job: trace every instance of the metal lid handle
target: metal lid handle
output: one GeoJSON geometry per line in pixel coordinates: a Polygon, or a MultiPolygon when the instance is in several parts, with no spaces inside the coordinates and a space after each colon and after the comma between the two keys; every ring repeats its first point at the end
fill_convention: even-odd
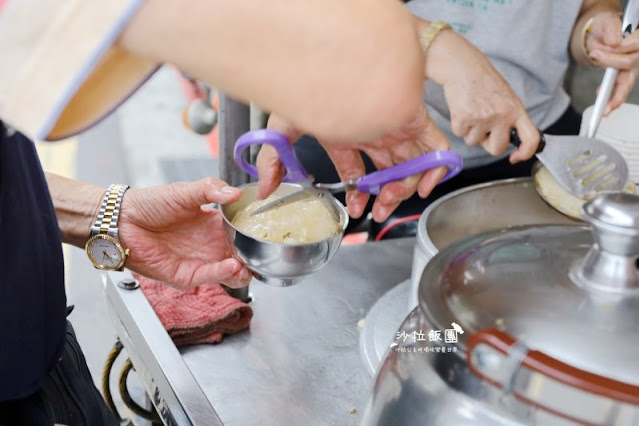
{"type": "Polygon", "coordinates": [[[634,291],[639,289],[639,276],[636,265],[636,261],[639,257],[639,196],[626,193],[609,193],[604,194],[585,204],[582,208],[582,216],[590,225],[593,231],[595,243],[575,272],[575,277],[583,286],[608,291],[634,291]]]}

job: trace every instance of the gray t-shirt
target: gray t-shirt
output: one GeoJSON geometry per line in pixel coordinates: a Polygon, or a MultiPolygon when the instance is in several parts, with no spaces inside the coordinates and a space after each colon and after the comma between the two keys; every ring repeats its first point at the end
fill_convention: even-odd
{"type": "MultiPolygon", "coordinates": [[[[583,2],[576,0],[413,0],[406,5],[416,15],[429,20],[444,20],[486,54],[495,68],[501,73],[521,99],[530,116],[539,128],[544,129],[559,119],[571,102],[563,87],[564,76],[570,62],[569,45],[572,30],[583,2]]],[[[449,119],[450,115],[442,87],[428,80],[425,86],[427,107],[436,123],[451,140],[452,148],[464,157],[466,167],[475,167],[491,163],[500,158],[490,156],[482,147],[470,147],[452,133],[449,119]]]]}

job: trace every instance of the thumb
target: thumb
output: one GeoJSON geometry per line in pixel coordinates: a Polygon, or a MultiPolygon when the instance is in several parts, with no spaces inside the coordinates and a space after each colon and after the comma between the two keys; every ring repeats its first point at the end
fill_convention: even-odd
{"type": "Polygon", "coordinates": [[[433,150],[450,150],[450,142],[441,130],[432,120],[425,107],[423,107],[420,113],[422,122],[421,128],[417,134],[417,141],[419,146],[426,152],[433,150]]]}
{"type": "MultiPolygon", "coordinates": [[[[263,199],[272,193],[279,185],[283,177],[285,172],[279,160],[279,156],[273,147],[266,145],[261,147],[256,163],[259,178],[258,187],[258,198],[263,199]]],[[[273,113],[269,118],[267,126],[268,129],[278,131],[286,136],[290,144],[294,143],[303,133],[282,118],[273,113]]]]}
{"type": "Polygon", "coordinates": [[[610,13],[606,13],[598,19],[596,19],[593,25],[593,34],[597,34],[597,36],[604,45],[611,47],[616,47],[623,41],[620,18],[616,14],[610,13]]]}
{"type": "Polygon", "coordinates": [[[176,183],[172,185],[179,198],[183,199],[187,203],[194,207],[212,203],[227,204],[238,200],[243,192],[240,189],[229,186],[226,182],[216,178],[209,177],[192,183],[176,183]]]}
{"type": "Polygon", "coordinates": [[[541,139],[541,135],[539,130],[526,113],[523,113],[515,123],[515,127],[521,141],[520,146],[514,151],[511,153],[509,161],[513,164],[530,159],[535,155],[537,149],[541,139]]]}

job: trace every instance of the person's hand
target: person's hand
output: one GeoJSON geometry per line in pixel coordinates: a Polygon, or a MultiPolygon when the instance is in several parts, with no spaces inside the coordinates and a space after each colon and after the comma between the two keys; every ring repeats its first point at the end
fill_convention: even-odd
{"type": "Polygon", "coordinates": [[[248,284],[252,275],[233,255],[224,234],[223,221],[219,210],[200,207],[212,203],[226,204],[237,200],[241,194],[241,190],[229,186],[223,181],[211,177],[191,183],[178,183],[145,189],[129,189],[123,199],[119,225],[120,237],[125,247],[132,250],[125,267],[146,276],[162,281],[181,289],[187,289],[203,284],[216,282],[232,287],[240,287],[248,284]]]}
{"type": "Polygon", "coordinates": [[[639,72],[639,32],[635,32],[623,38],[621,34],[621,21],[617,13],[609,12],[602,12],[595,15],[591,24],[591,31],[587,34],[586,43],[587,51],[591,60],[602,67],[611,67],[619,70],[614,89],[604,114],[607,115],[622,104],[626,99],[636,82],[639,72]]]}
{"type": "MultiPolygon", "coordinates": [[[[365,144],[346,144],[323,140],[319,141],[325,149],[333,162],[342,181],[361,177],[366,173],[360,150],[368,155],[378,170],[384,169],[409,160],[432,150],[446,150],[450,148],[449,142],[432,121],[422,104],[411,123],[403,128],[376,140],[365,144]]],[[[421,197],[426,197],[444,176],[446,172],[445,168],[441,167],[429,171],[421,175],[416,175],[384,186],[376,198],[372,211],[374,220],[381,222],[385,221],[401,202],[409,197],[417,191],[421,197]]],[[[272,147],[265,145],[261,149],[257,159],[257,167],[259,175],[258,197],[265,198],[277,188],[284,174],[277,153],[272,147]]],[[[370,195],[354,191],[349,191],[346,196],[349,215],[356,218],[362,216],[370,195]]],[[[268,124],[268,128],[279,131],[286,135],[291,144],[303,134],[301,132],[276,115],[271,115],[268,124]]]]}
{"type": "Polygon", "coordinates": [[[465,75],[453,78],[443,85],[445,95],[451,115],[451,128],[454,134],[464,139],[467,145],[472,146],[480,145],[490,154],[494,156],[502,155],[510,146],[510,129],[516,129],[522,142],[521,146],[511,153],[509,160],[513,163],[528,160],[535,154],[540,138],[539,132],[527,113],[520,100],[505,81],[486,60],[485,63],[461,68],[459,73],[465,75]]]}
{"type": "MultiPolygon", "coordinates": [[[[426,52],[426,76],[442,86],[450,110],[451,126],[453,133],[464,140],[470,146],[480,145],[489,153],[496,156],[504,153],[509,147],[511,129],[516,129],[522,142],[520,147],[510,155],[511,164],[526,160],[534,155],[540,140],[539,132],[527,113],[519,98],[504,79],[481,52],[463,37],[451,30],[444,30],[438,34],[426,52]]],[[[419,19],[418,31],[423,31],[429,24],[419,19]]]]}

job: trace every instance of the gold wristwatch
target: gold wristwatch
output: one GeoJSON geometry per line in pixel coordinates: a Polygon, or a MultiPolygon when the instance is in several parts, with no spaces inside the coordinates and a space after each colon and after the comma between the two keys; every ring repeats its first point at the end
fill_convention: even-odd
{"type": "Polygon", "coordinates": [[[111,184],[106,192],[101,205],[99,213],[95,222],[91,228],[90,237],[85,246],[86,253],[95,268],[108,271],[122,270],[129,254],[129,250],[124,248],[119,238],[118,227],[118,223],[121,204],[123,196],[129,186],[122,184],[111,184]]]}

